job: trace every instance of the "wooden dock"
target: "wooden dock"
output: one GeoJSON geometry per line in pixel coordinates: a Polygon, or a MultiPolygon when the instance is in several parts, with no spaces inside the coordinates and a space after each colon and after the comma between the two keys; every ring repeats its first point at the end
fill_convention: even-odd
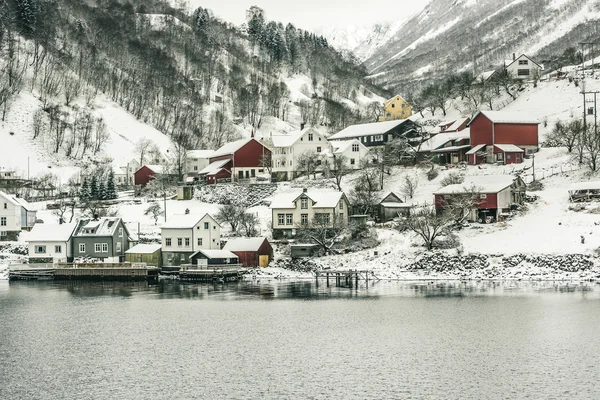
{"type": "Polygon", "coordinates": [[[327,270],[315,271],[315,275],[317,286],[320,279],[326,279],[327,288],[330,286],[330,281],[335,283],[336,286],[341,287],[357,287],[361,280],[365,282],[367,286],[368,286],[370,280],[371,282],[380,280],[374,273],[373,271],[367,270],[356,270],[350,269],[346,270],[327,270]]]}
{"type": "Polygon", "coordinates": [[[107,280],[120,281],[143,280],[153,281],[158,280],[159,268],[142,264],[121,263],[117,264],[91,263],[84,264],[56,264],[49,267],[27,266],[28,265],[16,266],[9,269],[9,280],[91,280],[102,281],[107,280]]]}
{"type": "Polygon", "coordinates": [[[246,270],[238,264],[234,265],[220,266],[213,267],[209,266],[200,266],[182,265],[179,271],[179,279],[182,281],[209,282],[215,281],[226,282],[230,282],[239,281],[246,270]]]}

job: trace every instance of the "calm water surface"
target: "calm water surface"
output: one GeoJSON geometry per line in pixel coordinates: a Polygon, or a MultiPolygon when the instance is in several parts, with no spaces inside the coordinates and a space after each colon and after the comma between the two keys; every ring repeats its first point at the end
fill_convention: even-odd
{"type": "Polygon", "coordinates": [[[170,282],[152,286],[144,284],[48,283],[0,283],[0,399],[522,399],[600,399],[600,285],[413,283],[382,282],[358,289],[317,287],[313,282],[244,283],[227,285],[188,285],[170,282]]]}

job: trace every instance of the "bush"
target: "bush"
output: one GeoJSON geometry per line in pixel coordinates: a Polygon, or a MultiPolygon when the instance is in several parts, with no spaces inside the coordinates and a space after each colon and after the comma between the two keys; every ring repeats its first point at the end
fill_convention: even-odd
{"type": "Polygon", "coordinates": [[[428,181],[434,180],[439,174],[438,170],[434,168],[433,168],[426,173],[428,181]]]}
{"type": "Polygon", "coordinates": [[[544,189],[544,186],[542,182],[537,180],[535,181],[534,181],[530,184],[527,186],[527,190],[530,191],[540,191],[544,189]]]}
{"type": "Polygon", "coordinates": [[[460,184],[464,182],[464,176],[457,172],[450,172],[446,177],[442,179],[441,183],[442,187],[444,187],[455,184],[460,184]]]}

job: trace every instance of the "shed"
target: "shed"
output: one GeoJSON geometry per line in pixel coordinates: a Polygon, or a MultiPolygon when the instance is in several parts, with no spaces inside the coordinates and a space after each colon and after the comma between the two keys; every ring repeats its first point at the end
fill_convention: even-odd
{"type": "Polygon", "coordinates": [[[131,248],[125,252],[125,258],[126,262],[137,263],[145,263],[153,266],[162,267],[161,243],[155,244],[138,244],[131,248]]]}
{"type": "Polygon", "coordinates": [[[252,238],[238,238],[230,239],[222,249],[230,251],[239,257],[239,261],[243,266],[252,267],[268,267],[269,263],[273,260],[273,249],[268,240],[263,237],[256,237],[252,238]]]}
{"type": "Polygon", "coordinates": [[[205,267],[234,267],[239,266],[239,259],[237,255],[227,250],[207,250],[203,249],[196,252],[190,256],[191,264],[200,268],[205,267]]]}
{"type": "Polygon", "coordinates": [[[378,205],[378,216],[379,222],[385,223],[392,220],[400,215],[404,216],[408,216],[413,205],[405,203],[401,200],[399,196],[392,192],[389,192],[381,199],[378,205]]]}
{"type": "Polygon", "coordinates": [[[320,246],[316,244],[290,244],[291,254],[291,258],[297,258],[310,257],[316,254],[320,250],[320,246]]]}
{"type": "Polygon", "coordinates": [[[577,182],[572,184],[568,191],[569,193],[569,200],[572,202],[582,202],[600,199],[600,181],[589,181],[585,182],[577,182]]]}
{"type": "Polygon", "coordinates": [[[140,168],[134,173],[134,185],[145,185],[156,178],[159,175],[164,174],[165,170],[164,166],[160,165],[145,165],[140,168]]]}
{"type": "Polygon", "coordinates": [[[177,200],[192,200],[194,192],[194,190],[193,186],[187,185],[179,185],[177,188],[177,200]]]}

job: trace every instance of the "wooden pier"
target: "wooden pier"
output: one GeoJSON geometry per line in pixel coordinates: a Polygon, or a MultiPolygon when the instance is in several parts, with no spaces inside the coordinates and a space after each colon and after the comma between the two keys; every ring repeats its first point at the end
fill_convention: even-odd
{"type": "Polygon", "coordinates": [[[330,286],[330,281],[335,283],[336,286],[341,287],[358,287],[359,281],[364,281],[368,287],[369,281],[379,281],[380,279],[375,275],[373,271],[365,270],[354,270],[351,269],[347,270],[324,270],[315,272],[316,282],[318,286],[319,279],[326,279],[327,288],[330,286]]]}
{"type": "Polygon", "coordinates": [[[213,267],[209,266],[182,265],[179,271],[179,277],[181,281],[212,282],[212,281],[231,282],[240,280],[246,269],[242,268],[238,263],[234,265],[216,266],[213,267]]]}
{"type": "Polygon", "coordinates": [[[158,280],[159,268],[147,265],[142,263],[138,264],[122,263],[115,264],[95,263],[88,263],[84,264],[56,264],[49,267],[27,266],[28,265],[16,266],[9,269],[9,280],[91,280],[102,281],[107,280],[120,281],[143,280],[153,281],[158,280]]]}

